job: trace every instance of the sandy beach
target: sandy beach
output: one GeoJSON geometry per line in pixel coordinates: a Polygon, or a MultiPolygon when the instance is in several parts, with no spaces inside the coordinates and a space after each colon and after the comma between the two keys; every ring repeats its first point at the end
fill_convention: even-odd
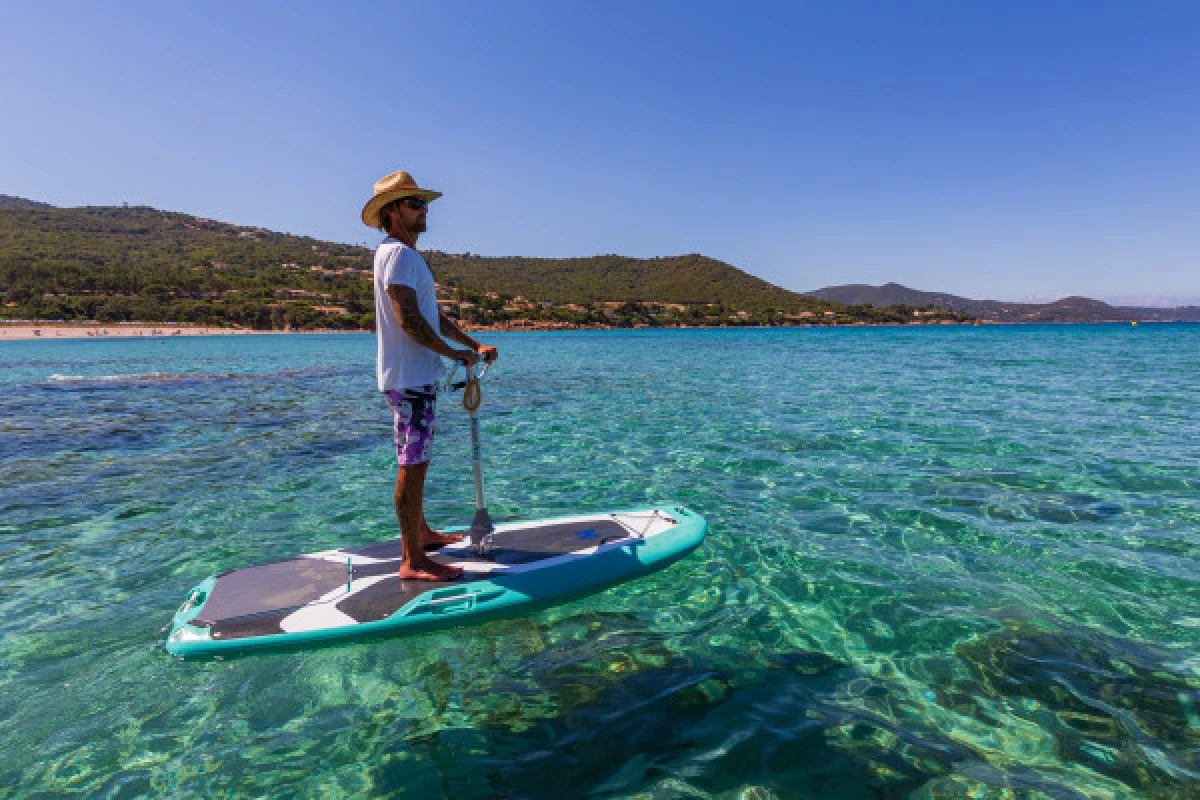
{"type": "MultiPolygon", "coordinates": [[[[280,335],[324,334],[335,333],[375,333],[369,330],[349,330],[321,329],[289,331],[139,323],[122,323],[105,325],[61,323],[41,324],[23,323],[7,323],[0,321],[0,341],[11,340],[90,338],[159,338],[175,336],[280,335]]],[[[476,325],[461,323],[462,330],[472,333],[621,330],[625,329],[604,326],[581,326],[558,323],[523,322],[523,324],[476,325]]],[[[969,325],[973,323],[941,320],[936,322],[907,323],[907,327],[923,327],[949,325],[969,325]]],[[[856,322],[831,327],[900,327],[900,323],[870,323],[856,322]]],[[[686,329],[699,326],[675,325],[661,328],[686,329]]],[[[809,324],[784,326],[791,328],[809,328],[817,326],[809,324]]],[[[1000,323],[990,320],[980,320],[983,325],[1021,323],[1000,323]]],[[[761,326],[736,326],[740,329],[768,329],[761,326]]],[[[636,326],[636,329],[653,330],[647,326],[636,326]]]]}
{"type": "Polygon", "coordinates": [[[51,323],[45,324],[0,322],[0,341],[9,340],[88,338],[159,338],[177,336],[208,336],[274,334],[329,333],[360,333],[364,331],[311,330],[307,331],[274,331],[202,326],[139,323],[93,324],[51,323]]]}

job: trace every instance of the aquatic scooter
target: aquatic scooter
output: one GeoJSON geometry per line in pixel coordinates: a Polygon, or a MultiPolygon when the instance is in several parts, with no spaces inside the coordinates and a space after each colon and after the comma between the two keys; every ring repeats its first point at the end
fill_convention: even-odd
{"type": "Polygon", "coordinates": [[[708,525],[703,517],[678,504],[494,525],[485,503],[478,412],[482,397],[479,382],[489,368],[467,367],[465,380],[454,382],[459,363],[444,382],[446,391],[463,389],[463,406],[469,414],[475,490],[475,512],[469,529],[446,528],[447,532],[463,532],[467,538],[430,553],[432,559],[464,569],[461,579],[443,582],[402,580],[397,576],[404,549],[399,539],[342,547],[220,573],[194,586],[174,615],[165,649],[180,657],[205,657],[272,647],[304,648],[351,637],[405,634],[494,617],[524,613],[601,590],[671,564],[696,548],[704,539],[708,525]]]}

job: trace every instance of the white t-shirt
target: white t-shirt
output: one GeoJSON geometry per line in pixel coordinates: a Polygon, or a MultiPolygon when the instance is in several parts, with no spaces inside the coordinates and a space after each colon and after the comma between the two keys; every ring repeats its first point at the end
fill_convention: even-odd
{"type": "Polygon", "coordinates": [[[378,349],[377,370],[379,391],[408,389],[439,383],[444,371],[441,356],[416,341],[400,325],[387,292],[389,283],[414,288],[420,312],[435,333],[439,331],[439,315],[433,274],[418,251],[389,236],[377,249],[374,261],[374,289],[378,349]]]}

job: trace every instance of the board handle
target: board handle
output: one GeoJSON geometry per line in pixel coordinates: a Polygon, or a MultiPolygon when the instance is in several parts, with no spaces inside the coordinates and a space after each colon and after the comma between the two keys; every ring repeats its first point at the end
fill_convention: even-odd
{"type": "Polygon", "coordinates": [[[427,602],[427,605],[432,606],[444,604],[464,600],[471,600],[473,605],[474,598],[478,597],[480,593],[474,592],[441,597],[432,599],[427,602]]]}
{"type": "Polygon", "coordinates": [[[474,610],[479,592],[466,592],[462,593],[430,598],[425,605],[428,612],[435,615],[446,614],[464,613],[474,610]]]}

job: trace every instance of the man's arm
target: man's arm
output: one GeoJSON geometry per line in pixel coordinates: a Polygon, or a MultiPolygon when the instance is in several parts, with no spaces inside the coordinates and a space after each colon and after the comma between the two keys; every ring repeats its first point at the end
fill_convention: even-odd
{"type": "Polygon", "coordinates": [[[461,329],[454,320],[439,310],[439,323],[441,335],[447,338],[464,345],[475,351],[478,351],[480,344],[461,329]]]}
{"type": "Polygon", "coordinates": [[[493,361],[499,356],[496,348],[486,345],[482,345],[463,331],[454,320],[439,310],[439,322],[441,334],[446,337],[470,348],[487,362],[493,361]]]}
{"type": "Polygon", "coordinates": [[[419,305],[415,291],[412,287],[398,284],[389,284],[387,290],[394,311],[403,330],[420,344],[445,357],[456,360],[464,360],[470,365],[479,360],[474,350],[456,350],[437,334],[420,312],[419,305]]]}

